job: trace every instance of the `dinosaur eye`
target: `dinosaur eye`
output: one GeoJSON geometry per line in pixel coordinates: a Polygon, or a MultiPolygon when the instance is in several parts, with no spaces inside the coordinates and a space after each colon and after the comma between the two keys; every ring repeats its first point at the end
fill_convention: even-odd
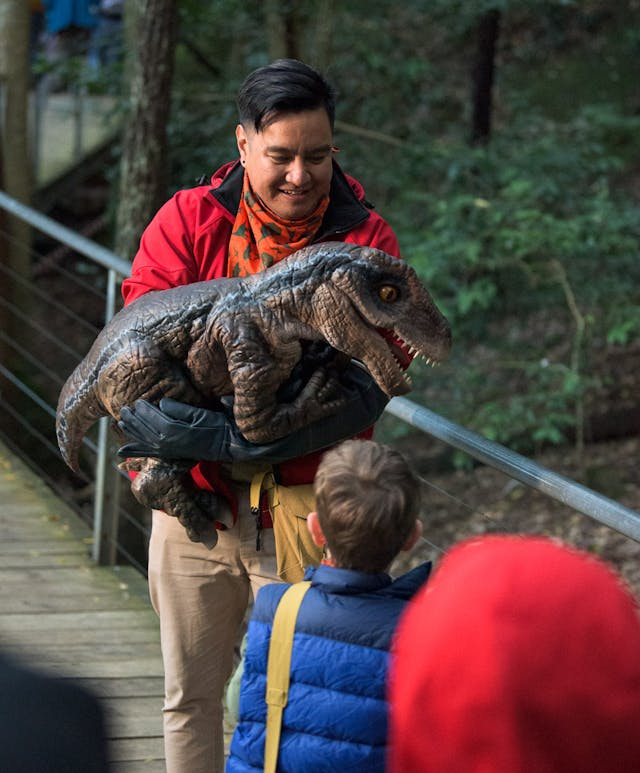
{"type": "Polygon", "coordinates": [[[378,294],[380,299],[386,303],[392,303],[396,301],[399,297],[399,293],[397,288],[391,285],[381,285],[378,290],[378,294]]]}

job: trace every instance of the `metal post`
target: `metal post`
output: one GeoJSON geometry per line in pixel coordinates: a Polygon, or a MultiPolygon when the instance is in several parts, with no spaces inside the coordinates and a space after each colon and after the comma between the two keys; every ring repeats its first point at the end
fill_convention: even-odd
{"type": "MultiPolygon", "coordinates": [[[[107,494],[107,480],[113,477],[113,471],[109,461],[109,417],[102,417],[99,423],[98,450],[95,471],[95,486],[93,536],[93,549],[92,554],[95,562],[101,564],[109,564],[115,562],[118,525],[117,519],[112,513],[117,513],[118,505],[119,490],[114,485],[110,494],[107,494]],[[106,520],[105,515],[107,500],[110,500],[111,517],[106,520]]],[[[109,269],[108,274],[107,291],[105,313],[105,324],[112,318],[115,312],[115,306],[117,275],[113,269],[109,269]]]]}
{"type": "Polygon", "coordinates": [[[72,95],[72,110],[74,126],[72,154],[72,160],[76,162],[81,158],[82,154],[83,139],[84,129],[83,125],[84,115],[84,96],[82,87],[77,83],[73,86],[72,95]]]}
{"type": "Polygon", "coordinates": [[[33,178],[36,183],[41,182],[41,147],[43,140],[43,117],[45,113],[48,94],[45,79],[40,77],[36,84],[33,95],[32,130],[31,134],[32,138],[31,144],[32,160],[33,178]]]}
{"type": "Polygon", "coordinates": [[[93,522],[93,544],[92,557],[95,562],[101,564],[106,563],[105,556],[106,541],[103,529],[105,502],[105,488],[107,457],[109,422],[109,417],[102,417],[99,421],[98,452],[95,469],[95,488],[93,522]]]}

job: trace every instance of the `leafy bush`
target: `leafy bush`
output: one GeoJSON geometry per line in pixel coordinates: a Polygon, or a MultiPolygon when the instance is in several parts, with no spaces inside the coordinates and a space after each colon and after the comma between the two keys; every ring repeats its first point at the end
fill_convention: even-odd
{"type": "Polygon", "coordinates": [[[526,122],[495,138],[489,148],[473,149],[461,143],[438,144],[415,154],[415,167],[424,179],[408,187],[395,218],[407,258],[412,262],[453,324],[456,354],[440,378],[418,372],[417,398],[429,399],[441,393],[435,408],[501,442],[530,451],[541,443],[557,443],[581,432],[581,418],[597,375],[590,367],[595,353],[610,343],[625,344],[640,334],[640,214],[633,198],[614,185],[626,155],[639,137],[640,119],[619,116],[607,106],[591,107],[566,125],[528,116],[526,122]],[[453,378],[459,386],[455,403],[448,403],[453,378]]]}

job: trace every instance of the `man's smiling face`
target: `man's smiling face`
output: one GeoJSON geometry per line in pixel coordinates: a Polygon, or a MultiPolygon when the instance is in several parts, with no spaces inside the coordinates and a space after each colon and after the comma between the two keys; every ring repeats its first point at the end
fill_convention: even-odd
{"type": "Polygon", "coordinates": [[[236,136],[241,159],[244,163],[253,191],[270,210],[283,219],[296,220],[304,218],[313,212],[323,197],[329,194],[332,172],[332,132],[327,112],[322,108],[294,113],[286,113],[270,122],[258,132],[251,126],[237,125],[236,136]]]}

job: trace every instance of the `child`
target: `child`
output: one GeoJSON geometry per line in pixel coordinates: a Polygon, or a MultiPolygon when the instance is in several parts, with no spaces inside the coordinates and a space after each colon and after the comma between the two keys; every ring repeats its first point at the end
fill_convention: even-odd
{"type": "Polygon", "coordinates": [[[544,537],[496,536],[469,540],[449,551],[425,591],[410,603],[398,627],[390,675],[390,772],[395,773],[584,773],[591,771],[627,773],[640,770],[640,622],[637,603],[614,572],[597,558],[544,537]]]}
{"type": "MultiPolygon", "coordinates": [[[[299,610],[293,643],[288,701],[283,716],[277,770],[302,773],[343,770],[373,773],[384,770],[387,732],[386,677],[391,639],[397,620],[407,602],[428,577],[430,565],[425,563],[395,581],[385,572],[398,552],[411,549],[423,531],[418,516],[420,487],[400,453],[372,441],[350,440],[327,452],[319,465],[314,484],[317,511],[309,514],[307,524],[316,544],[325,547],[325,558],[319,568],[309,568],[304,578],[312,582],[299,610]]],[[[267,663],[273,616],[281,598],[290,585],[273,583],[260,590],[249,626],[240,698],[240,720],[232,741],[227,773],[263,770],[267,705],[265,701],[267,663]]]]}

